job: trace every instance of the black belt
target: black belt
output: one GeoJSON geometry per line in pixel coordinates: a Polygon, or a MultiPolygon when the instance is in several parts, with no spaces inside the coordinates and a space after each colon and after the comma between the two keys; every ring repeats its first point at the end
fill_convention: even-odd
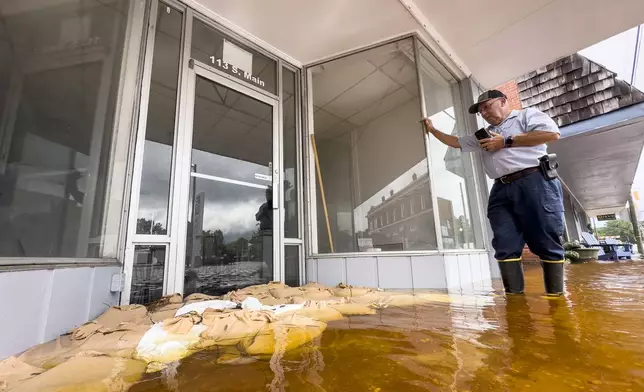
{"type": "Polygon", "coordinates": [[[499,178],[495,179],[495,183],[509,184],[519,179],[538,171],[540,171],[540,167],[536,166],[538,167],[533,167],[521,170],[522,171],[515,172],[499,178]]]}

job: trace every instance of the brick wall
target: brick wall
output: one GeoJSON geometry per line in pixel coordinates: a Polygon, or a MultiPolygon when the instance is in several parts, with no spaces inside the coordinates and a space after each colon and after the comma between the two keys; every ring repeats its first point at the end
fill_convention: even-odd
{"type": "Polygon", "coordinates": [[[510,103],[510,108],[518,110],[522,109],[522,106],[520,97],[517,83],[513,79],[495,88],[496,89],[504,93],[508,98],[508,102],[510,103]]]}

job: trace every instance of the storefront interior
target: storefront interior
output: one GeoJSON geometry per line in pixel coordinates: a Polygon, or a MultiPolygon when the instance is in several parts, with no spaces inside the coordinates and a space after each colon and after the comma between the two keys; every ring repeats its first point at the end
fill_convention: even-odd
{"type": "Polygon", "coordinates": [[[412,33],[302,67],[181,1],[118,1],[68,0],[47,5],[10,3],[2,8],[2,59],[0,69],[2,121],[0,218],[1,224],[0,256],[18,263],[48,259],[51,263],[116,263],[122,265],[121,287],[113,291],[121,303],[148,303],[173,292],[219,295],[241,287],[278,280],[294,286],[307,283],[306,260],[337,255],[435,255],[447,251],[485,251],[485,235],[479,215],[475,157],[461,155],[426,137],[418,120],[427,114],[446,133],[465,134],[460,91],[460,79],[412,33]]]}

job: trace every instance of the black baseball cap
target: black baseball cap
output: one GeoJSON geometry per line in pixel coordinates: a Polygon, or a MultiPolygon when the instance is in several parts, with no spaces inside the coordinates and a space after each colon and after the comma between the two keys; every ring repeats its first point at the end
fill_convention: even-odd
{"type": "Polygon", "coordinates": [[[505,94],[498,90],[490,90],[481,94],[478,98],[477,102],[471,106],[468,110],[470,114],[474,114],[478,113],[480,104],[492,99],[499,98],[507,98],[505,94]]]}

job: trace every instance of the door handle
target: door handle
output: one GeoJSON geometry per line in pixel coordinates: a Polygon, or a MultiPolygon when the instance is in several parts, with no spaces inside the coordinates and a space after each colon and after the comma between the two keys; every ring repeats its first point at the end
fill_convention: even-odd
{"type": "Polygon", "coordinates": [[[280,206],[280,194],[279,189],[280,185],[279,176],[279,171],[277,168],[273,169],[273,163],[269,161],[269,172],[272,178],[272,183],[271,181],[272,186],[273,206],[273,210],[278,210],[280,206]]]}

